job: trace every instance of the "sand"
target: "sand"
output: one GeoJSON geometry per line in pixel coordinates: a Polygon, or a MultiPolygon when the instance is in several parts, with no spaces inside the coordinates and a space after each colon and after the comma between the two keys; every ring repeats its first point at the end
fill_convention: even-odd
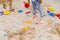
{"type": "MultiPolygon", "coordinates": [[[[54,11],[60,13],[60,3],[59,5],[60,1],[60,0],[43,0],[43,3],[41,5],[43,9],[42,10],[44,15],[45,13],[45,15],[42,19],[40,16],[38,10],[37,13],[38,11],[37,15],[34,16],[32,12],[32,5],[30,8],[26,8],[24,7],[24,3],[22,2],[26,1],[27,2],[26,0],[13,0],[13,8],[16,10],[14,12],[10,12],[12,13],[8,15],[1,15],[0,18],[0,40],[60,40],[60,18],[59,20],[56,16],[54,17],[49,16],[46,11],[49,9],[47,9],[49,6],[54,8],[56,10],[54,11]],[[23,30],[24,26],[25,28],[26,26],[30,26],[26,29],[28,30],[23,30]],[[23,12],[22,13],[18,13],[18,10],[23,10],[23,12]],[[24,14],[29,11],[30,11],[30,14],[24,14]],[[28,15],[28,16],[27,17],[27,15],[28,15]],[[34,17],[36,18],[33,18],[34,17]]],[[[0,4],[0,11],[4,11],[4,9],[2,5],[4,4],[0,4]]],[[[10,7],[7,7],[7,11],[9,8],[10,7]]]]}

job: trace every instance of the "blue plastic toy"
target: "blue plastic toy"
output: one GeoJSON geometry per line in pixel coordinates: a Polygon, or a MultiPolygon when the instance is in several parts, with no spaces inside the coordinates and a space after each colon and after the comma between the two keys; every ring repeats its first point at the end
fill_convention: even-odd
{"type": "Polygon", "coordinates": [[[18,13],[22,13],[24,11],[22,10],[18,10],[18,13]]]}
{"type": "Polygon", "coordinates": [[[4,34],[4,37],[9,36],[6,34],[4,34]]]}
{"type": "Polygon", "coordinates": [[[43,35],[40,35],[39,38],[43,37],[43,35]]]}
{"type": "Polygon", "coordinates": [[[0,11],[0,15],[3,15],[4,14],[3,10],[1,13],[0,11]]]}
{"type": "Polygon", "coordinates": [[[55,14],[53,13],[48,13],[49,16],[55,17],[55,14]]]}

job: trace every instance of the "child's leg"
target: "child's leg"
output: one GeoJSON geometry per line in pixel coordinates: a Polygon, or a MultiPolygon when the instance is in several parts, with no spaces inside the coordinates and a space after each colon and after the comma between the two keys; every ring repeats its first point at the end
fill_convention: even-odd
{"type": "Polygon", "coordinates": [[[12,0],[10,0],[9,5],[10,5],[10,9],[12,9],[12,0]]]}
{"type": "Polygon", "coordinates": [[[38,7],[38,11],[39,9],[40,15],[41,17],[46,16],[42,13],[42,9],[39,2],[36,2],[36,3],[38,7]]]}
{"type": "Polygon", "coordinates": [[[10,2],[9,1],[10,11],[14,11],[14,9],[12,7],[12,0],[9,0],[10,2]]]}
{"type": "Polygon", "coordinates": [[[6,2],[7,4],[9,0],[6,0],[6,2]]]}
{"type": "Polygon", "coordinates": [[[36,5],[34,1],[32,1],[33,11],[34,16],[36,13],[36,5]]]}
{"type": "Polygon", "coordinates": [[[7,4],[9,0],[5,0],[5,2],[3,4],[3,8],[6,9],[6,4],[7,4]]]}

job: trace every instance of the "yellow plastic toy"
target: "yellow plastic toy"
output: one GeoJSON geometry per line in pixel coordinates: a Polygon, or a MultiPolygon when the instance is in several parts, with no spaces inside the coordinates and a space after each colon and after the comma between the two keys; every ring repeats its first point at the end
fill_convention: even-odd
{"type": "Polygon", "coordinates": [[[52,7],[48,7],[48,8],[50,11],[54,11],[54,8],[52,7]]]}
{"type": "Polygon", "coordinates": [[[25,24],[31,24],[33,22],[30,20],[25,20],[27,21],[21,23],[25,24]]]}
{"type": "Polygon", "coordinates": [[[2,20],[2,22],[6,22],[6,20],[2,20]]]}
{"type": "Polygon", "coordinates": [[[9,15],[10,13],[10,11],[6,10],[4,10],[4,14],[6,15],[9,15]]]}
{"type": "Polygon", "coordinates": [[[50,22],[48,22],[47,25],[48,26],[52,23],[50,22]]]}
{"type": "Polygon", "coordinates": [[[22,29],[25,31],[27,31],[28,30],[30,26],[26,26],[22,29]]]}
{"type": "Polygon", "coordinates": [[[14,12],[15,15],[19,14],[17,13],[19,12],[14,12]]]}
{"type": "Polygon", "coordinates": [[[31,24],[33,22],[30,20],[28,20],[25,22],[31,24]]]}

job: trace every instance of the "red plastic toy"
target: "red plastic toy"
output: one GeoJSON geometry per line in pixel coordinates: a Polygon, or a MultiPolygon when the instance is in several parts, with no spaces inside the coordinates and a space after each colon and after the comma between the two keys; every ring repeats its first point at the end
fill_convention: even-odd
{"type": "Polygon", "coordinates": [[[60,19],[60,14],[55,15],[60,19]]]}
{"type": "Polygon", "coordinates": [[[30,6],[31,5],[25,2],[24,3],[25,8],[29,8],[30,6]]]}
{"type": "Polygon", "coordinates": [[[30,14],[30,11],[29,11],[24,14],[30,14]]]}

